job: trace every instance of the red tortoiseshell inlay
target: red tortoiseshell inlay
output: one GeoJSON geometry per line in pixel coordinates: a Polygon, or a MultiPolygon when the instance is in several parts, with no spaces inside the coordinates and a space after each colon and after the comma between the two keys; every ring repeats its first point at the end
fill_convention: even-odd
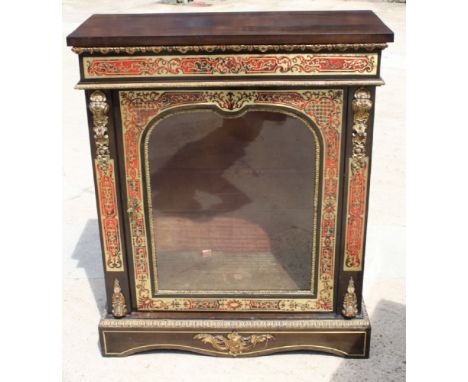
{"type": "Polygon", "coordinates": [[[321,89],[323,90],[279,91],[270,90],[261,91],[120,91],[120,99],[125,161],[125,170],[132,249],[134,260],[134,264],[137,304],[139,310],[196,311],[332,311],[333,305],[334,263],[336,242],[337,208],[339,189],[339,172],[343,103],[343,90],[321,89]],[[151,295],[153,290],[149,262],[150,248],[148,244],[143,204],[144,198],[142,182],[143,176],[140,150],[142,135],[160,113],[165,110],[187,106],[213,104],[226,111],[237,111],[248,105],[274,105],[292,108],[299,111],[314,122],[320,131],[324,145],[323,156],[324,161],[322,195],[317,294],[317,298],[241,298],[223,297],[219,298],[199,297],[161,297],[151,295]]]}
{"type": "Polygon", "coordinates": [[[365,222],[366,200],[368,176],[368,160],[366,157],[361,164],[363,164],[358,171],[353,171],[350,165],[349,175],[347,205],[347,218],[345,244],[345,250],[344,271],[362,271],[363,243],[365,222]]]}
{"type": "Polygon", "coordinates": [[[174,77],[207,75],[211,76],[238,75],[246,76],[253,75],[344,75],[348,74],[361,75],[376,75],[377,69],[378,55],[374,53],[362,54],[294,54],[272,55],[221,55],[199,56],[151,56],[129,57],[83,57],[85,78],[92,79],[118,77],[174,77]]]}
{"type": "Polygon", "coordinates": [[[101,166],[96,160],[96,171],[98,195],[100,215],[102,231],[106,271],[123,271],[124,269],[121,248],[120,230],[117,205],[114,170],[114,160],[109,160],[106,166],[101,166]]]}

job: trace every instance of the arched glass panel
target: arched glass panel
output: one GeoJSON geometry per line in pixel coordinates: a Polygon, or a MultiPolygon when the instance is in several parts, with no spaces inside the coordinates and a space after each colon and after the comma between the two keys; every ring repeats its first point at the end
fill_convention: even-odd
{"type": "Polygon", "coordinates": [[[154,251],[152,264],[159,291],[268,292],[310,291],[314,284],[314,267],[317,245],[318,204],[320,195],[320,145],[315,131],[298,117],[281,112],[251,110],[238,116],[223,114],[213,110],[202,110],[175,113],[157,122],[147,136],[147,174],[150,192],[149,199],[154,251]]]}

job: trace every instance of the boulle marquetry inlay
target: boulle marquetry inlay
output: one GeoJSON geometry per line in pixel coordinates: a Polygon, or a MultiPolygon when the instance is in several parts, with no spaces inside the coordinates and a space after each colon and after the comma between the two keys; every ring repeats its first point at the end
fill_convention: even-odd
{"type": "Polygon", "coordinates": [[[135,280],[137,292],[137,302],[140,310],[230,311],[330,311],[333,307],[333,279],[336,238],[337,211],[339,188],[339,170],[343,107],[343,91],[338,89],[326,89],[309,91],[176,91],[168,92],[146,91],[120,91],[120,98],[127,185],[127,193],[135,270],[135,280]],[[235,112],[247,106],[265,105],[287,107],[302,113],[319,127],[325,145],[321,217],[318,270],[317,298],[242,298],[223,297],[215,298],[203,297],[178,298],[153,296],[149,260],[151,250],[147,240],[147,224],[143,207],[144,196],[142,183],[143,175],[139,149],[143,133],[158,114],[165,110],[198,105],[214,105],[225,111],[235,112]]]}
{"type": "Polygon", "coordinates": [[[297,54],[229,55],[179,56],[137,56],[127,57],[123,56],[107,57],[83,57],[84,79],[93,79],[147,77],[182,77],[207,75],[212,76],[241,76],[264,75],[284,75],[288,76],[309,75],[376,75],[378,65],[378,55],[374,53],[359,54],[297,54]]]}
{"type": "Polygon", "coordinates": [[[103,92],[97,90],[90,94],[89,102],[89,108],[92,114],[94,135],[96,150],[95,166],[96,172],[96,181],[104,251],[105,259],[105,268],[107,272],[124,271],[122,253],[122,240],[120,234],[120,226],[118,213],[114,161],[110,156],[108,129],[108,116],[109,106],[106,96],[103,92]]]}
{"type": "Polygon", "coordinates": [[[352,152],[349,164],[348,183],[347,210],[344,269],[346,271],[358,271],[362,270],[362,262],[364,247],[364,241],[365,219],[367,192],[369,159],[366,153],[367,133],[368,121],[372,107],[371,94],[368,88],[360,88],[354,92],[354,98],[352,101],[353,119],[352,136],[352,152]]]}

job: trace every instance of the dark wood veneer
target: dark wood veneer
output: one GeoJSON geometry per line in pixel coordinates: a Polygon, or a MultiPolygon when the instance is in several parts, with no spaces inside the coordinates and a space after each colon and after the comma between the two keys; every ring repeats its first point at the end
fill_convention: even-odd
{"type": "Polygon", "coordinates": [[[289,12],[261,12],[193,13],[141,14],[98,14],[92,16],[67,37],[67,44],[76,47],[108,47],[131,46],[172,45],[237,44],[319,44],[342,43],[384,43],[393,41],[393,32],[371,11],[291,11],[289,12]]]}

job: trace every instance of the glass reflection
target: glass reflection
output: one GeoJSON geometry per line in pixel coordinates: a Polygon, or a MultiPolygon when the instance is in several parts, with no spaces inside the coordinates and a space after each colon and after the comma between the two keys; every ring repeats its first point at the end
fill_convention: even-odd
{"type": "Polygon", "coordinates": [[[310,290],[312,275],[312,256],[314,244],[314,219],[317,199],[316,170],[316,156],[318,147],[313,134],[301,120],[276,112],[252,111],[235,118],[224,116],[214,111],[209,110],[175,114],[159,122],[148,136],[148,157],[158,285],[160,290],[189,291],[285,291],[310,290]]]}

